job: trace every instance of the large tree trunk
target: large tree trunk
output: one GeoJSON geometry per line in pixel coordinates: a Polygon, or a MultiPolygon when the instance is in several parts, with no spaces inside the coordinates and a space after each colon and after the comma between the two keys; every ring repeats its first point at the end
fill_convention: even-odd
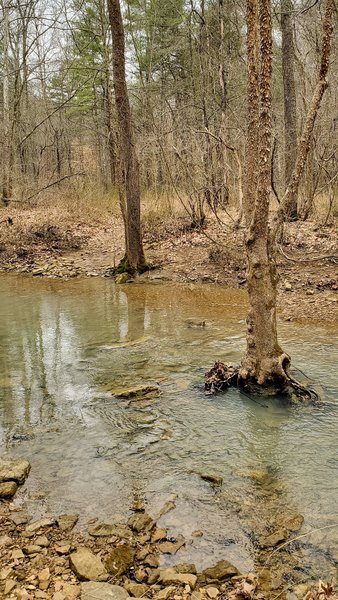
{"type": "Polygon", "coordinates": [[[146,265],[142,242],[140,216],[140,191],[139,168],[133,138],[131,112],[126,82],[125,65],[125,43],[121,9],[119,0],[107,0],[113,44],[113,71],[115,98],[120,136],[120,150],[126,199],[126,211],[125,236],[126,254],[124,264],[127,271],[136,272],[144,270],[146,265]]]}
{"type": "Polygon", "coordinates": [[[241,384],[253,390],[257,385],[261,388],[270,387],[277,390],[285,387],[286,377],[285,368],[289,362],[289,358],[279,346],[277,338],[276,313],[276,297],[277,277],[273,254],[269,241],[269,227],[268,223],[271,180],[271,149],[272,117],[271,113],[272,91],[272,37],[271,0],[247,0],[248,93],[248,109],[247,188],[247,196],[245,204],[247,228],[246,247],[248,268],[247,273],[249,300],[249,310],[247,318],[247,349],[241,363],[239,376],[241,384]]]}
{"type": "MultiPolygon", "coordinates": [[[[281,19],[282,41],[282,60],[283,78],[284,100],[284,178],[285,190],[289,184],[296,161],[297,153],[297,110],[296,97],[295,74],[295,56],[293,26],[293,20],[292,16],[293,8],[293,0],[281,0],[281,19]]],[[[288,220],[296,220],[298,216],[297,203],[297,192],[290,199],[290,203],[288,211],[288,220]]]]}

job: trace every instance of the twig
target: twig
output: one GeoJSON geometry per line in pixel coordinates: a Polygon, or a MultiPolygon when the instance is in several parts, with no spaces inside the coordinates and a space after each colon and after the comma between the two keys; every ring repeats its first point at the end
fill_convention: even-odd
{"type": "Polygon", "coordinates": [[[41,192],[46,190],[53,186],[58,184],[65,180],[78,176],[86,176],[86,173],[82,172],[71,174],[66,175],[55,181],[50,183],[39,190],[30,196],[24,201],[28,202],[29,201],[40,194],[41,192]]]}
{"type": "Polygon", "coordinates": [[[303,258],[305,259],[297,258],[293,258],[287,255],[282,248],[281,245],[278,245],[278,249],[281,254],[288,260],[291,262],[298,263],[310,263],[315,261],[328,260],[333,260],[334,262],[338,261],[338,255],[332,254],[334,255],[326,255],[317,257],[307,258],[309,259],[303,258]]]}

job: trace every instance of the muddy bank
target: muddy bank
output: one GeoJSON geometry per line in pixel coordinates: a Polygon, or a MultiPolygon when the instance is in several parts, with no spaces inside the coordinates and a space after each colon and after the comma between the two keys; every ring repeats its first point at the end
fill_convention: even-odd
{"type": "MultiPolygon", "coordinates": [[[[65,279],[83,276],[110,276],[111,268],[117,265],[123,253],[123,225],[118,217],[109,217],[108,221],[96,220],[57,219],[55,215],[10,208],[2,211],[3,216],[0,226],[0,270],[31,274],[36,277],[55,277],[65,279]]],[[[148,260],[155,268],[140,277],[138,281],[166,281],[200,283],[212,283],[245,289],[246,285],[243,239],[243,230],[234,227],[230,218],[221,226],[210,217],[207,226],[201,231],[192,230],[187,220],[181,219],[145,227],[145,246],[148,260]]],[[[286,320],[304,320],[334,322],[338,321],[338,270],[337,225],[322,226],[311,222],[287,223],[283,246],[277,259],[280,274],[279,295],[279,315],[286,320]]]]}

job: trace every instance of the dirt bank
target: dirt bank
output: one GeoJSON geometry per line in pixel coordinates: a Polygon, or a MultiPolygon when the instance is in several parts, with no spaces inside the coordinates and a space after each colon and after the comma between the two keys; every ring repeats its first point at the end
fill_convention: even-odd
{"type": "MultiPolygon", "coordinates": [[[[117,265],[123,253],[123,225],[117,214],[89,218],[84,214],[82,219],[75,213],[63,214],[55,207],[51,210],[12,208],[2,210],[0,226],[0,270],[27,273],[37,276],[68,278],[82,276],[108,276],[111,268],[117,265]]],[[[223,224],[219,223],[211,216],[205,229],[201,231],[190,229],[188,219],[178,218],[162,223],[145,223],[145,246],[148,261],[157,268],[141,276],[140,281],[163,280],[181,282],[203,282],[245,288],[245,255],[243,245],[243,230],[234,227],[233,221],[225,214],[223,224]]],[[[280,275],[279,296],[279,315],[286,320],[338,322],[338,269],[337,224],[323,226],[312,222],[299,222],[286,225],[284,242],[278,257],[278,266],[280,275]]]]}

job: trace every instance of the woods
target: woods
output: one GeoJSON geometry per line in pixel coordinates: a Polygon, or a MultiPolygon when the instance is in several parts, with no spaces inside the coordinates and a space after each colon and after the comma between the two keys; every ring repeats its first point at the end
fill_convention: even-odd
{"type": "MultiPolygon", "coordinates": [[[[134,125],[135,151],[140,158],[140,186],[142,197],[146,195],[170,215],[178,205],[197,224],[202,223],[208,210],[240,207],[246,136],[246,79],[245,6],[229,0],[187,3],[177,0],[164,4],[154,0],[129,2],[122,8],[126,37],[127,79],[134,125]]],[[[3,198],[23,203],[31,197],[43,199],[48,194],[71,194],[83,186],[95,196],[97,188],[114,193],[118,168],[118,113],[113,84],[112,60],[113,50],[107,5],[103,0],[69,1],[48,7],[40,0],[31,0],[24,5],[6,0],[2,2],[2,139],[4,172],[10,172],[10,179],[3,173],[3,198]]],[[[281,2],[273,14],[273,188],[281,198],[290,179],[296,142],[302,131],[313,89],[320,57],[320,35],[325,4],[308,7],[306,3],[281,2]]],[[[317,208],[312,205],[332,190],[335,194],[336,146],[335,112],[337,83],[336,60],[333,54],[329,89],[311,141],[310,156],[298,195],[298,215],[306,217],[317,208]]]]}

